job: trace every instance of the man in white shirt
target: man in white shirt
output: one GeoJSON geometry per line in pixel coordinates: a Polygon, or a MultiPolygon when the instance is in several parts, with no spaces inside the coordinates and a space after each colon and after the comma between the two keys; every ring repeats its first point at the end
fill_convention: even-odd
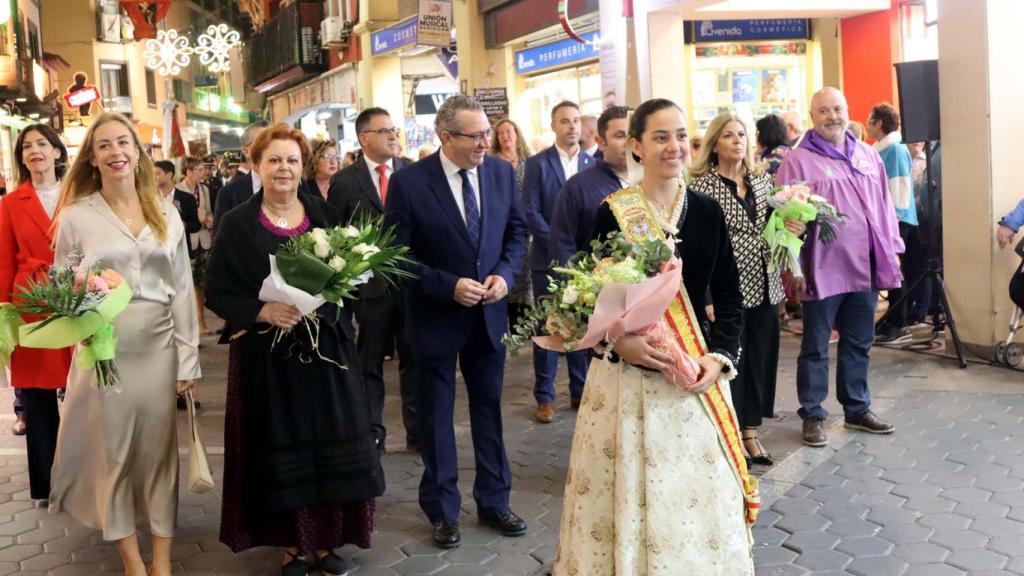
{"type": "MultiPolygon", "coordinates": [[[[551,110],[551,127],[555,134],[555,144],[527,160],[522,192],[528,227],[533,239],[529,257],[534,297],[539,298],[547,294],[548,278],[552,273],[550,266],[553,256],[549,251],[552,222],[559,193],[566,181],[581,171],[594,165],[595,161],[590,155],[580,149],[581,118],[578,104],[563,100],[551,110]]],[[[550,423],[555,418],[554,402],[557,395],[554,385],[558,367],[558,353],[534,345],[533,353],[535,377],[534,395],[537,405],[534,417],[537,422],[550,423]]],[[[589,358],[589,351],[566,353],[570,377],[571,407],[578,408],[581,399],[589,358]]]]}
{"type": "MultiPolygon", "coordinates": [[[[419,449],[416,386],[412,355],[404,330],[403,292],[389,289],[381,278],[374,278],[360,288],[359,297],[351,306],[358,326],[357,350],[370,404],[369,416],[378,450],[384,451],[387,434],[383,421],[383,409],[385,401],[384,359],[395,342],[398,354],[403,424],[406,430],[406,448],[413,451],[419,449]]],[[[375,107],[364,109],[356,118],[355,127],[363,154],[358,160],[335,174],[329,188],[327,200],[339,214],[342,223],[357,222],[364,218],[381,218],[384,213],[390,180],[396,171],[408,165],[397,155],[399,134],[387,110],[375,107]]]]}
{"type": "Polygon", "coordinates": [[[396,173],[390,184],[386,222],[395,226],[397,242],[409,247],[414,278],[407,283],[407,331],[415,358],[419,390],[420,449],[425,469],[419,491],[419,504],[433,525],[433,541],[443,549],[460,545],[461,498],[458,483],[459,468],[453,419],[457,365],[464,378],[469,405],[476,470],[473,492],[480,521],[505,536],[521,536],[527,532],[527,524],[510,510],[511,474],[503,439],[501,405],[505,357],[502,337],[507,331],[507,294],[521,268],[525,250],[525,232],[516,192],[516,178],[511,164],[486,154],[494,133],[480,104],[466,95],[455,95],[439,108],[434,125],[443,146],[440,151],[396,173]]]}
{"type": "Polygon", "coordinates": [[[598,118],[592,115],[583,115],[581,118],[581,129],[579,145],[582,150],[595,159],[600,159],[601,150],[597,140],[598,130],[598,118]]]}

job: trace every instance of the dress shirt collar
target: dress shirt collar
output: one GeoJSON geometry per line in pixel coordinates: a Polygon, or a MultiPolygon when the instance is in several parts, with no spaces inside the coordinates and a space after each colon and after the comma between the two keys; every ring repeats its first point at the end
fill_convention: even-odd
{"type": "MultiPolygon", "coordinates": [[[[365,156],[364,155],[364,159],[370,171],[371,175],[375,175],[377,170],[377,166],[381,164],[376,162],[365,156]]],[[[393,159],[389,159],[382,164],[387,165],[387,172],[392,172],[394,168],[393,167],[393,159]]]]}
{"type": "Polygon", "coordinates": [[[252,169],[251,174],[253,186],[253,194],[258,193],[262,188],[262,181],[260,176],[258,172],[252,169]]]}
{"type": "MultiPolygon", "coordinates": [[[[439,155],[445,176],[450,178],[457,175],[461,168],[448,158],[442,149],[439,155]]],[[[477,167],[467,170],[467,172],[470,176],[475,177],[477,173],[477,167]]]]}
{"type": "Polygon", "coordinates": [[[554,146],[560,157],[563,164],[568,164],[571,162],[577,162],[579,157],[580,149],[577,145],[575,154],[570,156],[567,152],[562,150],[556,143],[554,146]]]}

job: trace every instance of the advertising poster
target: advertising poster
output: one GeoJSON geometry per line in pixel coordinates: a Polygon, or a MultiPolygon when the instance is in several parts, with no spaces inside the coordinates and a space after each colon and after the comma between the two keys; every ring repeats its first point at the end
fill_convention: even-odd
{"type": "Polygon", "coordinates": [[[417,44],[427,46],[433,46],[448,47],[451,41],[452,19],[452,5],[451,0],[419,0],[419,13],[417,29],[417,44]]]}
{"type": "Polygon", "coordinates": [[[788,93],[787,70],[783,69],[764,69],[762,72],[762,91],[761,102],[772,103],[784,102],[788,100],[788,93]]]}
{"type": "Polygon", "coordinates": [[[759,84],[760,76],[757,70],[734,70],[732,73],[732,97],[733,103],[748,102],[754,102],[757,98],[759,94],[759,84]]]}

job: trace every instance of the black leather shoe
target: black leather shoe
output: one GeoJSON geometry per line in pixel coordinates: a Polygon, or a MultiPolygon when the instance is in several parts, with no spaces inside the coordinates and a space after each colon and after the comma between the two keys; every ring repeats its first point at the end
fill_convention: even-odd
{"type": "Polygon", "coordinates": [[[459,546],[461,541],[461,537],[458,520],[447,520],[441,522],[435,523],[432,536],[435,543],[440,547],[446,549],[453,548],[459,546]]]}
{"type": "Polygon", "coordinates": [[[481,511],[479,516],[481,524],[491,527],[497,530],[504,536],[511,537],[524,535],[528,531],[527,523],[509,510],[504,511],[481,511]]]}

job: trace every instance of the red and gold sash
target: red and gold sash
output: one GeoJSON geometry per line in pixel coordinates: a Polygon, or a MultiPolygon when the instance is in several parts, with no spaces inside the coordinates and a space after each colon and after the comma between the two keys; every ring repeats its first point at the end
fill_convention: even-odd
{"type": "MultiPolygon", "coordinates": [[[[700,398],[705,410],[718,432],[720,443],[744,494],[745,518],[748,525],[753,525],[760,507],[760,499],[757,479],[748,472],[741,445],[741,438],[737,418],[728,393],[724,389],[725,377],[720,377],[700,398]]],[[[664,232],[652,213],[639,188],[634,186],[614,193],[606,198],[624,235],[633,243],[649,239],[664,239],[664,232]]],[[[698,358],[707,353],[707,347],[692,305],[684,284],[680,283],[679,291],[665,313],[665,319],[671,332],[682,349],[693,358],[698,358]]]]}

